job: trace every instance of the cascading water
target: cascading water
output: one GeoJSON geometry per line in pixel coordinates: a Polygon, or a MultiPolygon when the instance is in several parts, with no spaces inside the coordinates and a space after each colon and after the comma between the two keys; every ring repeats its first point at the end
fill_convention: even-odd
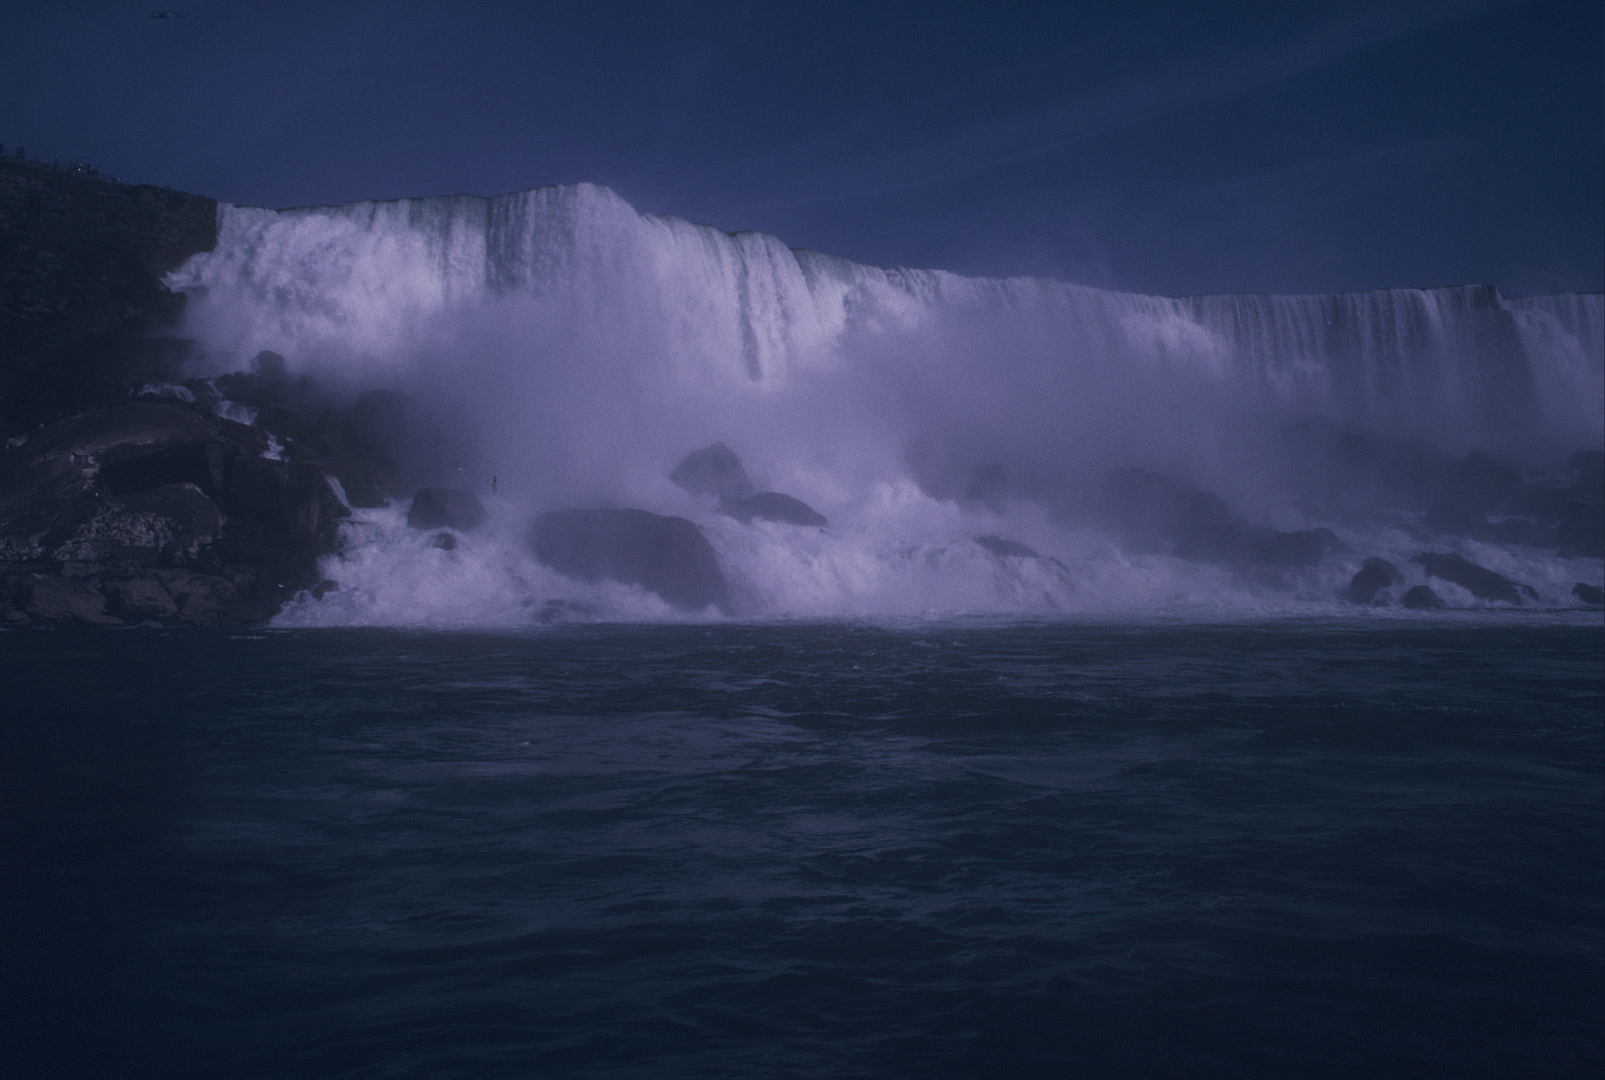
{"type": "Polygon", "coordinates": [[[525,623],[559,610],[606,618],[671,616],[659,597],[617,580],[584,584],[540,564],[525,537],[535,513],[571,507],[637,507],[697,522],[730,578],[731,610],[743,616],[1321,609],[1334,604],[1362,558],[1377,554],[1407,569],[1414,554],[1449,547],[1564,604],[1575,582],[1601,583],[1593,552],[1496,541],[1468,526],[1440,543],[1422,523],[1435,485],[1473,450],[1558,489],[1605,444],[1605,307],[1599,294],[1510,300],[1482,287],[1309,296],[1159,297],[1108,292],[1040,279],[971,279],[944,272],[879,269],[633,209],[606,188],[575,184],[486,199],[462,196],[283,211],[224,207],[215,251],[194,257],[168,280],[192,297],[186,320],[208,374],[243,369],[263,349],[335,392],[400,389],[432,435],[412,455],[416,481],[468,488],[485,497],[491,520],[447,551],[404,523],[405,506],[356,513],[345,550],[327,569],[342,589],[289,607],[282,621],[452,625],[525,623]],[[685,454],[722,440],[736,451],[758,485],[799,498],[829,519],[825,528],[733,517],[667,478],[685,454]]]}

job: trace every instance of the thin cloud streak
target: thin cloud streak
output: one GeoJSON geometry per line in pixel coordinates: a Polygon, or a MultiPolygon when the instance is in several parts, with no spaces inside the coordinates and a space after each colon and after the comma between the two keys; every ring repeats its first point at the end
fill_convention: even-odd
{"type": "Polygon", "coordinates": [[[1298,38],[1266,44],[1224,63],[1215,58],[1190,60],[1127,82],[1078,95],[1047,107],[971,125],[920,145],[889,152],[860,146],[866,138],[898,127],[894,110],[871,110],[832,131],[754,160],[745,169],[722,170],[720,186],[704,188],[700,203],[727,214],[877,197],[943,184],[1031,162],[1095,138],[1168,116],[1238,97],[1431,28],[1466,18],[1502,4],[1474,1],[1438,4],[1425,11],[1400,11],[1391,7],[1354,9],[1324,21],[1298,38]],[[766,192],[758,198],[740,198],[741,191],[766,192]]]}

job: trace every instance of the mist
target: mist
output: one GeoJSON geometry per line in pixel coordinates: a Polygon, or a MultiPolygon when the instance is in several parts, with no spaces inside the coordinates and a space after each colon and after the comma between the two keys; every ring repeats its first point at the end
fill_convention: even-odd
{"type": "MultiPolygon", "coordinates": [[[[1421,546],[1419,520],[1454,463],[1479,453],[1529,482],[1562,475],[1569,460],[1604,444],[1601,296],[1508,299],[1481,287],[1288,297],[1250,295],[1171,298],[1109,292],[1038,278],[979,279],[942,272],[876,268],[663,216],[641,215],[607,189],[579,184],[486,199],[458,196],[288,211],[224,208],[217,250],[194,258],[168,280],[191,297],[184,331],[197,340],[196,375],[247,369],[263,349],[282,355],[290,374],[346,397],[377,388],[405,394],[409,480],[468,489],[488,499],[493,528],[457,552],[430,550],[383,511],[358,515],[352,547],[330,574],[354,582],[335,605],[304,605],[286,616],[336,620],[521,620],[523,611],[578,594],[576,584],[531,563],[519,531],[533,514],[574,507],[634,507],[696,521],[714,543],[745,615],[1102,610],[1204,603],[1253,607],[1330,603],[1361,556],[1421,546]],[[731,446],[758,487],[798,498],[828,519],[827,529],[735,522],[708,497],[676,487],[668,474],[685,455],[719,441],[731,446]],[[1006,556],[975,543],[976,536],[1007,537],[1032,554],[1006,556]],[[405,580],[407,602],[383,601],[405,580]]],[[[1478,556],[1537,581],[1585,572],[1507,545],[1478,556]]],[[[582,602],[622,617],[662,614],[655,602],[609,585],[582,602]]]]}

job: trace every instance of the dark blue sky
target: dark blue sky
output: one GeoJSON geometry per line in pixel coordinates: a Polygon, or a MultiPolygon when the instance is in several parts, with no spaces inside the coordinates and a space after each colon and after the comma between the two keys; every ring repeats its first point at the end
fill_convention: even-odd
{"type": "Polygon", "coordinates": [[[180,18],[152,20],[151,4],[51,2],[0,6],[0,142],[90,161],[126,180],[162,183],[236,202],[278,206],[456,192],[488,194],[577,179],[609,184],[635,205],[879,264],[930,266],[981,274],[1034,273],[1143,292],[1307,291],[1490,282],[1512,293],[1605,287],[1605,23],[1601,3],[1011,4],[878,3],[476,4],[438,2],[230,4],[163,0],[180,18]]]}

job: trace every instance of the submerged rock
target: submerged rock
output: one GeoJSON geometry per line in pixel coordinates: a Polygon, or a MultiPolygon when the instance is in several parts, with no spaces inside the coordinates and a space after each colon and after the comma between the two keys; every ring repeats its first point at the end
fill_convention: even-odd
{"type": "MultiPolygon", "coordinates": [[[[1372,557],[1365,560],[1360,571],[1353,576],[1348,588],[1348,598],[1351,603],[1369,605],[1378,602],[1378,594],[1383,590],[1403,582],[1402,576],[1392,563],[1377,557],[1372,557]]],[[[1386,603],[1386,597],[1382,597],[1380,603],[1386,603]]]]}
{"type": "Polygon", "coordinates": [[[1443,600],[1429,587],[1425,585],[1417,585],[1408,590],[1401,599],[1402,606],[1409,609],[1440,609],[1446,606],[1443,600]]]}
{"type": "Polygon", "coordinates": [[[755,519],[805,526],[825,526],[828,520],[799,499],[777,492],[762,492],[745,499],[726,498],[721,500],[720,507],[721,512],[747,525],[755,519]]]}
{"type": "Polygon", "coordinates": [[[1479,599],[1521,605],[1523,594],[1532,599],[1537,599],[1537,591],[1454,554],[1424,553],[1413,558],[1413,562],[1421,565],[1429,577],[1435,577],[1463,587],[1479,599]]]}
{"type": "Polygon", "coordinates": [[[729,589],[713,549],[697,526],[684,518],[663,516],[636,509],[574,509],[543,514],[532,523],[528,539],[537,560],[561,573],[590,583],[604,579],[638,585],[660,596],[675,608],[691,612],[711,606],[729,609],[729,589]]]}
{"type": "Polygon", "coordinates": [[[690,494],[711,494],[723,500],[745,500],[755,495],[755,488],[737,455],[721,441],[701,450],[690,453],[670,472],[669,479],[690,494]]]}
{"type": "Polygon", "coordinates": [[[468,490],[430,487],[419,489],[415,495],[409,510],[407,522],[411,528],[423,530],[447,528],[462,532],[470,531],[482,524],[485,518],[485,511],[479,498],[468,490]]]}

